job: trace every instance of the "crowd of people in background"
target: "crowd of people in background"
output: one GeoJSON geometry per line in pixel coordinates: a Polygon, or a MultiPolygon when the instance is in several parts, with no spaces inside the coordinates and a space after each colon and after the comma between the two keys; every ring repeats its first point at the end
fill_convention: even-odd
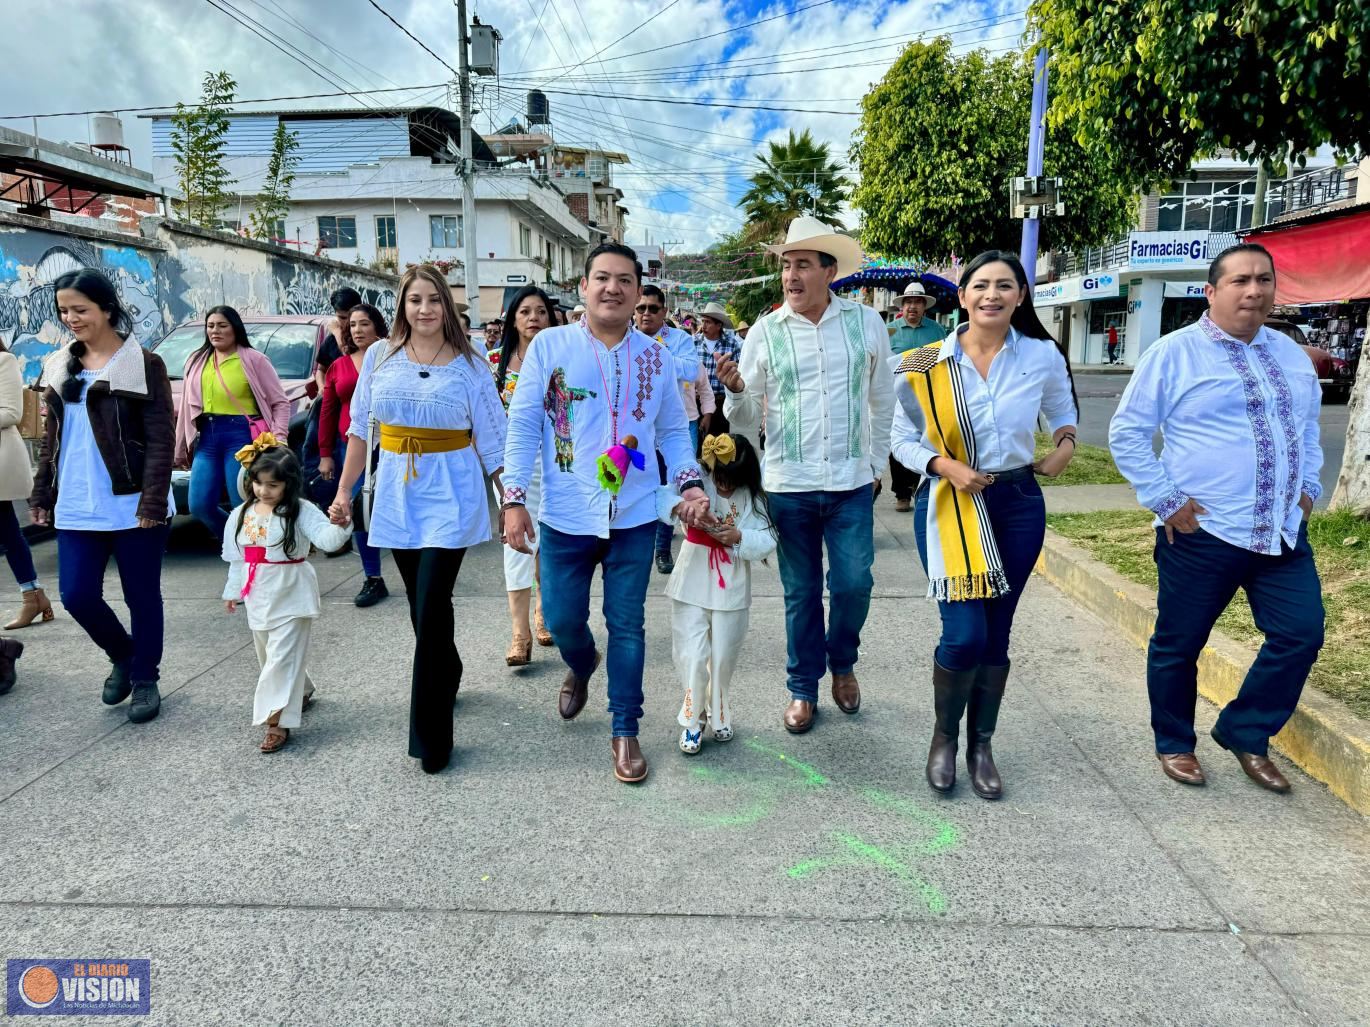
{"type": "MultiPolygon", "coordinates": [[[[60,604],[110,660],[102,698],[140,724],[157,717],[164,637],[161,568],[172,516],[188,512],[213,534],[229,567],[223,597],[229,613],[244,605],[260,668],[251,723],[265,728],[261,752],[282,750],[314,697],[307,655],[312,624],[324,612],[310,554],[357,552],[363,577],[354,605],[367,609],[388,597],[381,552],[388,550],[403,581],[413,635],[408,753],[431,775],[445,770],[453,754],[453,708],[465,671],[455,641],[454,589],[468,549],[501,541],[511,637],[503,663],[523,668],[538,646],[555,647],[567,668],[556,702],[562,719],[579,716],[598,668],[606,667],[612,773],[622,782],[642,782],[649,766],[641,747],[647,597],[654,569],[669,580],[673,662],[682,691],[678,748],[688,756],[734,737],[732,679],[748,631],[752,563],[775,558],[784,596],[788,695],[779,723],[796,736],[815,728],[826,678],[835,709],[852,716],[863,707],[856,666],[874,582],[874,505],[888,471],[895,512],[905,512],[942,626],[927,666],[931,735],[925,773],[933,790],[953,791],[963,720],[970,787],[987,800],[1005,792],[991,747],[1009,681],[1012,622],[1043,543],[1046,509],[1037,478],[1060,475],[1074,456],[1079,412],[1069,362],[1033,309],[1031,284],[1016,254],[989,250],[964,263],[950,325],[933,320],[939,300],[914,280],[885,312],[831,290],[862,261],[858,243],[813,218],[798,217],[771,252],[779,262],[783,301],[748,326],[717,302],[675,313],[628,246],[606,241],[587,257],[578,306],[569,310],[535,285],[517,290],[476,339],[466,309],[434,267],[412,266],[400,279],[393,319],[346,287],[333,294],[313,373],[316,397],[300,448],[290,445],[291,406],[280,378],[231,305],[205,311],[203,343],[186,359],[177,402],[163,360],[132,335],[132,322],[111,282],[96,270],[69,271],[55,281],[56,309],[71,339],[46,361],[41,382],[47,417],[35,474],[16,429],[24,404],[16,359],[0,351],[0,517],[0,534],[22,602],[7,631],[55,618],[11,503],[27,498],[34,523],[56,529],[60,604]],[[105,602],[102,579],[111,558],[117,564],[129,624],[105,602]],[[589,628],[591,579],[603,576],[604,643],[589,628]],[[188,511],[177,511],[171,477],[189,472],[188,511]],[[1045,427],[1048,454],[1037,456],[1035,433],[1045,427]]],[[[1322,642],[1322,604],[1304,521],[1319,492],[1318,379],[1293,342],[1263,326],[1274,298],[1275,262],[1262,247],[1243,243],[1220,254],[1209,269],[1209,313],[1143,352],[1111,427],[1116,463],[1156,518],[1160,603],[1147,669],[1157,756],[1172,780],[1203,784],[1193,729],[1196,660],[1214,621],[1238,587],[1245,589],[1267,643],[1211,734],[1255,782],[1277,792],[1290,788],[1266,750],[1291,713],[1322,642]]],[[[0,694],[13,687],[21,642],[0,638],[0,694]]]]}

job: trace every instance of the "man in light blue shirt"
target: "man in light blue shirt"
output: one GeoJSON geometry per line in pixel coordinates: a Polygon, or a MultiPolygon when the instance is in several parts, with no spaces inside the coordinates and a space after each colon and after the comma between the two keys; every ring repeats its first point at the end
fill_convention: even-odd
{"type": "Polygon", "coordinates": [[[1157,515],[1158,616],[1148,655],[1148,684],[1157,754],[1168,777],[1197,786],[1206,780],[1193,750],[1198,658],[1217,619],[1240,587],[1266,640],[1235,699],[1223,709],[1211,734],[1218,745],[1235,753],[1245,773],[1264,788],[1284,793],[1290,784],[1267,756],[1269,741],[1290,718],[1323,641],[1323,604],[1305,519],[1320,494],[1319,385],[1310,360],[1290,338],[1263,326],[1275,298],[1275,267],[1269,252],[1256,244],[1243,244],[1227,249],[1211,263],[1206,291],[1210,309],[1199,321],[1160,339],[1143,353],[1111,424],[1110,443],[1116,464],[1136,490],[1139,501],[1157,515]],[[1165,443],[1159,458],[1153,453],[1152,438],[1159,428],[1165,443]]]}

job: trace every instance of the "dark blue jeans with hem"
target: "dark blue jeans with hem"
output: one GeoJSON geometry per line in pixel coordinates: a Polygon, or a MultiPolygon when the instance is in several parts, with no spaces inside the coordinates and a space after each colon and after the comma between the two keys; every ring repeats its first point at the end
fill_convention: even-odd
{"type": "Polygon", "coordinates": [[[231,509],[241,502],[237,486],[241,466],[234,457],[237,451],[253,441],[246,418],[240,415],[203,415],[192,462],[189,486],[189,512],[206,526],[217,541],[222,542],[229,512],[221,505],[223,494],[227,488],[231,509]]]}
{"type": "Polygon", "coordinates": [[[541,523],[538,554],[543,619],[570,670],[579,677],[588,678],[594,670],[595,641],[589,627],[590,588],[596,566],[602,567],[603,611],[608,637],[605,651],[608,686],[608,703],[614,737],[636,737],[643,710],[643,676],[645,660],[645,601],[653,564],[653,550],[657,522],[651,521],[636,527],[611,530],[609,539],[564,533],[541,523]]]}
{"type": "Polygon", "coordinates": [[[873,485],[866,485],[848,491],[768,492],[770,512],[777,532],[779,571],[784,591],[788,657],[788,688],[793,698],[818,703],[818,682],[830,669],[832,673],[850,673],[857,661],[860,635],[868,613],[873,580],[873,485]],[[824,628],[823,591],[823,550],[826,545],[828,559],[827,588],[829,595],[828,626],[824,628]]]}

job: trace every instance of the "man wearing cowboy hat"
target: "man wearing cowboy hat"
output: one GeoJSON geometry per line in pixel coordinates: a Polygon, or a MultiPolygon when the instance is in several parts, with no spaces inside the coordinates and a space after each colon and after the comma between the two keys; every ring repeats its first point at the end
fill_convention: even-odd
{"type": "Polygon", "coordinates": [[[943,340],[947,331],[925,316],[936,308],[936,299],[927,293],[921,281],[915,280],[906,287],[897,306],[889,308],[891,313],[897,312],[900,316],[889,327],[891,351],[895,354],[901,354],[909,350],[943,340]]]}
{"type": "Polygon", "coordinates": [[[727,434],[730,430],[730,424],[723,412],[726,390],[717,376],[716,359],[720,356],[726,357],[735,362],[739,361],[742,343],[725,308],[717,302],[710,302],[700,313],[700,331],[694,337],[715,398],[715,410],[708,423],[701,424],[700,433],[727,434]]]}
{"type": "Polygon", "coordinates": [[[790,702],[782,718],[786,730],[797,734],[810,730],[817,710],[819,680],[831,670],[833,700],[844,713],[856,713],[862,697],[853,670],[873,584],[873,499],[888,457],[894,397],[888,366],[888,334],[881,315],[873,309],[834,295],[831,283],[860,269],[862,255],[858,242],[805,215],[791,222],[784,244],[766,247],[780,258],[784,304],[757,320],[738,362],[725,357],[717,360],[717,377],[728,391],[725,410],[735,432],[757,439],[764,415],[767,444],[764,462],[764,483],[779,541],[779,567],[785,594],[790,702]],[[825,543],[829,567],[827,582],[831,602],[825,631],[823,604],[825,543]]]}

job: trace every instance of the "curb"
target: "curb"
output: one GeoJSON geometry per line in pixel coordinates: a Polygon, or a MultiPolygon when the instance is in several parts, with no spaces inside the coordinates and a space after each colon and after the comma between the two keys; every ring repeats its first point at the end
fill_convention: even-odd
{"type": "MultiPolygon", "coordinates": [[[[1342,703],[1306,687],[1296,710],[1285,728],[1272,741],[1277,749],[1359,813],[1370,815],[1370,724],[1354,715],[1342,703]]],[[[1150,589],[1128,580],[1048,528],[1036,571],[1078,604],[1098,616],[1136,646],[1146,649],[1155,623],[1155,595],[1150,589]]],[[[1214,632],[1198,662],[1198,691],[1203,698],[1221,707],[1235,696],[1255,655],[1251,651],[1214,632]]]]}

